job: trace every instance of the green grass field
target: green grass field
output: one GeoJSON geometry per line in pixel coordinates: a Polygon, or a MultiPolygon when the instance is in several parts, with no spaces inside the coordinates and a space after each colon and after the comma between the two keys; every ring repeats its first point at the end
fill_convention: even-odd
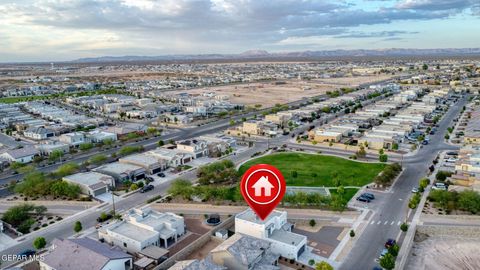
{"type": "Polygon", "coordinates": [[[272,165],[276,167],[281,171],[285,178],[287,185],[299,186],[336,187],[334,179],[338,179],[343,186],[362,186],[372,182],[374,177],[383,170],[386,165],[381,163],[363,163],[332,156],[297,153],[278,153],[258,158],[247,162],[238,169],[242,175],[250,166],[263,163],[272,165]],[[295,170],[297,177],[293,176],[295,170]]]}

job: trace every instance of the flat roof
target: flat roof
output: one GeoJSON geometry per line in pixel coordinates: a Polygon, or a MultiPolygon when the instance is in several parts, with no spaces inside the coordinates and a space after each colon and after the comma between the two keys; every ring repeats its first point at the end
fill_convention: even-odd
{"type": "Polygon", "coordinates": [[[85,172],[83,173],[78,173],[71,175],[63,177],[63,179],[67,181],[85,185],[89,186],[98,184],[100,182],[104,183],[105,182],[112,182],[113,178],[111,176],[103,174],[96,172],[85,172]]]}
{"type": "Polygon", "coordinates": [[[265,224],[272,218],[277,216],[281,216],[283,213],[283,212],[276,210],[272,211],[272,213],[264,220],[259,219],[257,215],[250,209],[248,209],[236,215],[236,219],[237,218],[255,223],[260,224],[265,224]]]}
{"type": "Polygon", "coordinates": [[[141,154],[136,154],[127,156],[119,159],[119,161],[129,161],[131,162],[143,164],[148,166],[149,165],[155,165],[159,163],[158,158],[156,158],[152,155],[151,155],[144,153],[139,153],[141,154]]]}
{"type": "Polygon", "coordinates": [[[302,241],[306,239],[306,236],[305,236],[287,231],[277,229],[271,234],[269,238],[286,244],[295,246],[299,245],[302,241]]]}
{"type": "Polygon", "coordinates": [[[158,233],[153,231],[148,230],[130,223],[123,221],[122,220],[121,224],[116,224],[115,222],[115,225],[107,229],[113,232],[117,233],[130,239],[142,242],[147,240],[158,235],[158,233]]]}
{"type": "Polygon", "coordinates": [[[101,170],[108,171],[119,174],[124,173],[128,173],[133,171],[142,170],[144,169],[142,167],[130,164],[121,163],[117,162],[113,162],[99,167],[94,170],[101,170]]]}

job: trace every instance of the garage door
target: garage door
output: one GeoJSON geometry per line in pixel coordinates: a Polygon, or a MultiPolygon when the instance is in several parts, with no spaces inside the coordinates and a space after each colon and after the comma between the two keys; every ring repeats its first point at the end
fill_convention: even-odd
{"type": "Polygon", "coordinates": [[[145,174],[140,174],[136,176],[135,179],[136,180],[140,180],[145,178],[145,174]]]}
{"type": "Polygon", "coordinates": [[[105,187],[95,190],[94,191],[94,196],[93,194],[94,198],[96,196],[98,196],[107,192],[107,187],[105,187]]]}
{"type": "Polygon", "coordinates": [[[155,174],[160,172],[161,170],[160,166],[159,168],[157,168],[153,170],[152,169],[152,174],[155,174]]]}

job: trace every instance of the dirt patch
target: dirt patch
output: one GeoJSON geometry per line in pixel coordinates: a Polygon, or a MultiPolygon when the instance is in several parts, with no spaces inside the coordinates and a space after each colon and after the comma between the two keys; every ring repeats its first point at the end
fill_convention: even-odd
{"type": "Polygon", "coordinates": [[[455,269],[460,269],[469,270],[480,269],[480,255],[478,252],[478,243],[480,239],[449,237],[441,236],[443,237],[429,237],[423,241],[414,243],[405,269],[419,269],[432,270],[455,269]]]}
{"type": "Polygon", "coordinates": [[[195,251],[187,257],[187,260],[196,259],[200,260],[204,258],[208,255],[210,251],[217,247],[218,245],[222,243],[222,240],[215,238],[212,237],[212,239],[199,249],[195,251]]]}

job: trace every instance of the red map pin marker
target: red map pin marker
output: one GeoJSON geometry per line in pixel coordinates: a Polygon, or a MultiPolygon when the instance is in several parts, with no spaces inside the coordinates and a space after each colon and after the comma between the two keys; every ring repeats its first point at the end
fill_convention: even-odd
{"type": "Polygon", "coordinates": [[[245,200],[257,215],[263,220],[271,213],[282,199],[286,190],[286,184],[283,176],[277,168],[271,165],[265,164],[259,164],[251,167],[243,174],[240,186],[241,191],[245,200]]]}

